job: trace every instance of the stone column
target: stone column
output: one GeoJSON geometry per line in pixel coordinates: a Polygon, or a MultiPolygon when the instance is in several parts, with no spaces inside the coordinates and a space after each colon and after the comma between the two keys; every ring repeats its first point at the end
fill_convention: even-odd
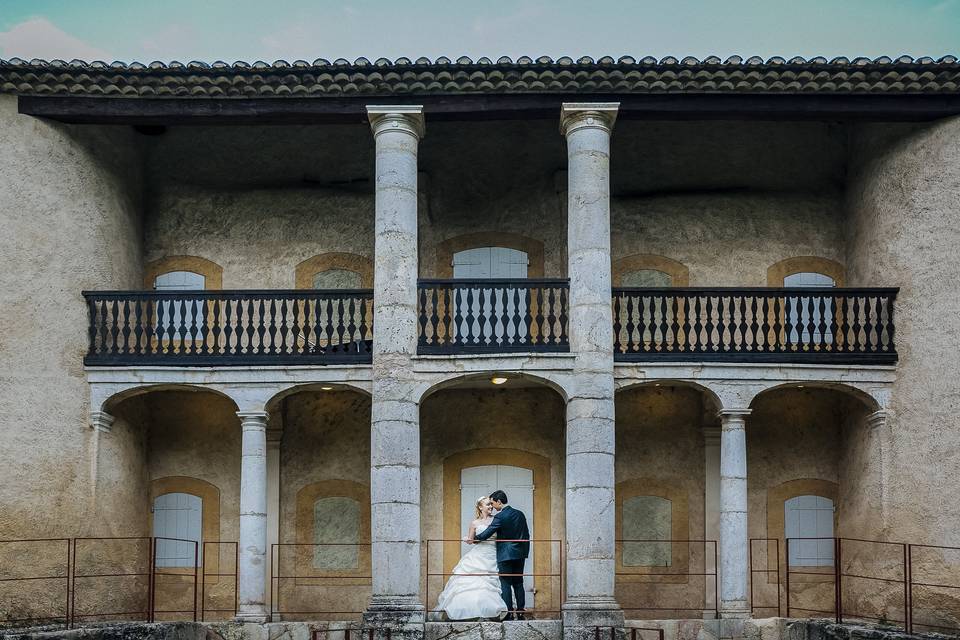
{"type": "Polygon", "coordinates": [[[265,575],[266,603],[268,607],[272,606],[271,574],[275,573],[273,563],[272,545],[280,542],[279,533],[281,516],[280,511],[280,451],[282,432],[282,425],[278,425],[278,416],[275,414],[265,435],[266,448],[267,482],[267,537],[265,575]]]}
{"type": "Polygon", "coordinates": [[[267,412],[262,411],[242,411],[237,413],[241,420],[242,434],[241,484],[240,491],[240,525],[238,574],[239,608],[237,619],[246,622],[264,622],[268,620],[265,595],[266,589],[267,497],[267,464],[266,441],[267,412]]]}
{"type": "Polygon", "coordinates": [[[421,106],[367,106],[376,146],[374,315],[371,457],[372,598],[364,619],[367,624],[423,623],[425,610],[420,598],[420,472],[419,409],[410,379],[411,359],[416,352],[417,340],[416,288],[418,273],[417,235],[418,215],[417,166],[418,142],[425,132],[421,106]]]}
{"type": "Polygon", "coordinates": [[[623,625],[623,615],[614,598],[615,546],[615,480],[614,461],[615,445],[609,191],[609,142],[618,107],[617,103],[564,103],[560,131],[566,137],[568,149],[568,274],[570,281],[569,332],[572,352],[576,357],[567,408],[566,443],[566,484],[567,598],[564,604],[564,624],[575,636],[578,628],[600,624],[623,625]]]}
{"type": "MultiPolygon", "coordinates": [[[[702,429],[704,440],[705,483],[704,506],[705,521],[704,526],[704,540],[712,540],[717,546],[717,558],[719,558],[720,522],[720,453],[721,431],[719,427],[707,426],[702,429]]],[[[714,608],[719,609],[719,605],[716,601],[716,585],[708,580],[705,586],[705,598],[706,606],[703,613],[704,617],[714,617],[714,608]]],[[[715,566],[712,553],[714,549],[712,544],[706,547],[705,567],[707,572],[716,571],[719,580],[719,567],[715,566]]]]}
{"type": "Polygon", "coordinates": [[[748,564],[748,522],[745,418],[751,413],[751,409],[741,408],[720,410],[721,428],[720,457],[720,595],[721,599],[720,606],[721,618],[744,618],[750,615],[748,592],[749,569],[748,564]]]}

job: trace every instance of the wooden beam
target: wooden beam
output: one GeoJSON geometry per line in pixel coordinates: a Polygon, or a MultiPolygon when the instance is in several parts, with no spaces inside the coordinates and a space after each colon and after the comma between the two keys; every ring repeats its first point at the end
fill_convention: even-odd
{"type": "Polygon", "coordinates": [[[846,95],[708,94],[466,94],[462,95],[383,96],[235,99],[179,98],[160,99],[20,96],[18,103],[20,113],[70,123],[122,124],[143,126],[190,125],[285,124],[366,123],[366,104],[423,104],[429,120],[558,119],[562,101],[592,102],[617,101],[621,104],[619,118],[658,120],[812,120],[926,121],[960,114],[960,94],[846,95]]]}

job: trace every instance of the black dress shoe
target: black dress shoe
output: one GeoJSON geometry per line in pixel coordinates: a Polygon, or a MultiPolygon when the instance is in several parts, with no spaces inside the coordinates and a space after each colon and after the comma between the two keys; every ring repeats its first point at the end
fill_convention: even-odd
{"type": "Polygon", "coordinates": [[[521,621],[526,620],[525,613],[518,611],[516,614],[516,619],[521,621]]]}
{"type": "Polygon", "coordinates": [[[515,619],[513,613],[509,613],[502,619],[505,621],[511,621],[515,619]]]}

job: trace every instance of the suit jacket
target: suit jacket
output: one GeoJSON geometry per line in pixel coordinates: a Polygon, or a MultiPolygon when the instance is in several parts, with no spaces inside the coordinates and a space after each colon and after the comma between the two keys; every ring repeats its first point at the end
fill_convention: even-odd
{"type": "Polygon", "coordinates": [[[497,561],[516,560],[528,558],[530,545],[529,541],[530,535],[525,515],[520,511],[507,505],[493,519],[490,525],[480,533],[475,533],[475,540],[484,542],[496,533],[499,540],[523,540],[523,542],[496,542],[497,561]]]}

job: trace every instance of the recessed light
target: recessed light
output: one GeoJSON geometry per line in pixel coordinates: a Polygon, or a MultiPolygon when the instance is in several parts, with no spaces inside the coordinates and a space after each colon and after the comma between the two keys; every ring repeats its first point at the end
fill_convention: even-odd
{"type": "Polygon", "coordinates": [[[797,385],[798,390],[799,389],[803,389],[804,387],[804,385],[797,385]]]}
{"type": "Polygon", "coordinates": [[[491,383],[495,385],[501,385],[507,382],[508,378],[500,376],[496,376],[491,378],[491,383]]]}
{"type": "Polygon", "coordinates": [[[325,391],[329,391],[333,390],[333,387],[331,386],[323,386],[322,385],[321,390],[325,391]]]}
{"type": "Polygon", "coordinates": [[[661,386],[661,383],[655,383],[655,385],[653,386],[657,387],[661,386]]]}

